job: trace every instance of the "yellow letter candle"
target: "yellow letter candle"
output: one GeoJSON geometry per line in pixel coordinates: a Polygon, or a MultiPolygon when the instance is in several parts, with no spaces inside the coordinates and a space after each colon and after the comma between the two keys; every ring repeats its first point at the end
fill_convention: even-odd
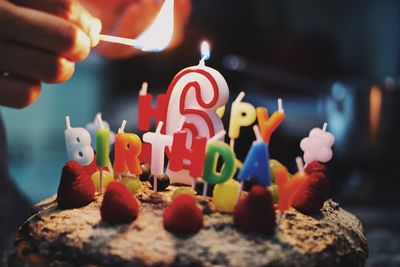
{"type": "Polygon", "coordinates": [[[245,97],[245,93],[241,92],[238,96],[233,102],[231,108],[230,121],[229,126],[229,130],[228,134],[231,140],[230,143],[231,148],[234,149],[234,140],[238,138],[240,133],[240,128],[242,127],[251,125],[256,119],[256,111],[253,105],[249,103],[240,101],[245,97]]]}

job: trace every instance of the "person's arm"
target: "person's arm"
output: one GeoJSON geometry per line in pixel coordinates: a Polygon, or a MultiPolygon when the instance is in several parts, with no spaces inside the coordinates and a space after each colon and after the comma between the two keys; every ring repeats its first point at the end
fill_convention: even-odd
{"type": "Polygon", "coordinates": [[[12,3],[7,1],[0,1],[0,105],[21,108],[33,103],[41,92],[41,82],[52,83],[59,83],[68,80],[74,72],[75,62],[82,60],[88,56],[91,47],[97,44],[101,25],[101,21],[93,17],[76,1],[68,0],[16,0],[12,3]]]}
{"type": "MultiPolygon", "coordinates": [[[[41,90],[41,82],[50,83],[59,83],[68,80],[74,72],[75,62],[82,60],[87,57],[92,47],[98,44],[102,23],[90,14],[93,14],[100,18],[104,25],[103,33],[132,38],[143,32],[156,16],[163,2],[160,0],[81,0],[85,7],[77,0],[14,0],[10,2],[0,0],[0,105],[18,108],[26,107],[37,99],[41,90]]],[[[175,0],[175,26],[173,39],[169,48],[177,46],[182,40],[183,32],[191,10],[191,0],[175,0]]],[[[132,47],[124,46],[102,42],[97,49],[102,55],[108,58],[118,58],[132,56],[138,52],[132,47]]]]}

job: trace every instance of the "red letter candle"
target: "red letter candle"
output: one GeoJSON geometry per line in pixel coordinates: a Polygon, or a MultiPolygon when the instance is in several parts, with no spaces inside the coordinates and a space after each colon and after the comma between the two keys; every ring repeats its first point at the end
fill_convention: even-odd
{"type": "Polygon", "coordinates": [[[156,126],[157,124],[164,119],[165,113],[166,104],[165,100],[165,95],[157,95],[157,104],[154,108],[152,104],[153,99],[152,95],[147,93],[148,83],[144,82],[141,89],[139,93],[138,112],[138,128],[143,131],[148,131],[150,128],[152,119],[155,118],[156,122],[156,126]]]}
{"type": "Polygon", "coordinates": [[[169,166],[170,170],[175,171],[179,171],[185,168],[189,170],[189,174],[193,177],[200,177],[203,175],[203,171],[205,155],[205,151],[207,140],[205,137],[197,137],[193,140],[191,148],[189,150],[186,146],[187,137],[187,133],[183,131],[179,131],[174,134],[171,152],[172,157],[170,157],[169,166]],[[188,164],[184,162],[189,161],[188,164]]]}

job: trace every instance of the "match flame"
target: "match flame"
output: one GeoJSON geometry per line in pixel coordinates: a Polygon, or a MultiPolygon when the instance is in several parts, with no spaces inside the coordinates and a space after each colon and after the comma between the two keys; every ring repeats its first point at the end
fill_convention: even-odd
{"type": "Polygon", "coordinates": [[[372,139],[375,140],[377,136],[380,120],[382,105],[382,93],[381,89],[377,86],[373,85],[370,90],[370,112],[369,117],[370,127],[370,131],[372,139]]]}
{"type": "Polygon", "coordinates": [[[208,42],[207,41],[203,41],[201,44],[200,50],[201,52],[201,60],[204,61],[209,59],[210,57],[210,46],[208,42]]]}
{"type": "Polygon", "coordinates": [[[167,47],[171,40],[173,35],[174,27],[174,0],[165,0],[163,5],[157,16],[150,26],[141,34],[136,38],[137,44],[134,46],[144,51],[153,52],[158,52],[163,50],[167,47]]]}

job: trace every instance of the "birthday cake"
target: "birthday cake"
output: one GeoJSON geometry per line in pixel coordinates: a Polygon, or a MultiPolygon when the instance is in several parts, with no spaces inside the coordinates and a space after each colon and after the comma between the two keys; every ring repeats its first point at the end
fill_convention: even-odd
{"type": "Polygon", "coordinates": [[[73,128],[67,115],[65,135],[68,161],[63,168],[57,195],[45,200],[34,207],[32,214],[19,228],[14,252],[9,258],[9,266],[246,266],[364,266],[368,253],[367,244],[360,221],[329,198],[329,181],[324,163],[331,159],[334,136],[327,131],[327,126],[312,129],[307,137],[301,141],[300,146],[304,152],[303,158],[296,158],[297,172],[293,174],[281,163],[271,158],[268,151],[271,135],[285,118],[282,101],[278,99],[278,110],[270,115],[265,107],[255,107],[242,100],[246,94],[242,93],[232,102],[228,134],[231,144],[224,143],[226,133],[221,119],[229,97],[228,85],[219,72],[205,65],[205,56],[198,65],[184,69],[175,76],[165,94],[157,97],[157,106],[153,107],[153,96],[147,93],[147,83],[139,92],[138,128],[145,132],[142,138],[132,133],[125,133],[125,120],[114,137],[98,113],[94,133],[84,128],[73,128]],[[236,158],[235,141],[240,136],[240,128],[253,125],[255,138],[244,161],[236,158]],[[157,130],[150,132],[150,121],[155,118],[157,122],[157,130]],[[110,149],[114,149],[114,160],[110,161],[110,149]]]}

